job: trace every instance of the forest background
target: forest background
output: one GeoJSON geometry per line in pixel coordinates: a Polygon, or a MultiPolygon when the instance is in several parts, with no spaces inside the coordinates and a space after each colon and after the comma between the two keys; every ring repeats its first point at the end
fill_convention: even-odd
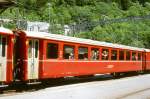
{"type": "MultiPolygon", "coordinates": [[[[15,5],[10,7],[3,12],[0,17],[14,20],[21,19],[19,20],[36,21],[46,22],[50,23],[52,33],[61,34],[65,33],[63,28],[62,30],[62,26],[66,25],[75,27],[74,28],[74,33],[73,33],[68,36],[73,36],[77,37],[90,39],[109,42],[113,43],[122,44],[126,45],[139,47],[150,48],[150,0],[15,0],[15,5]]],[[[11,23],[5,24],[4,23],[5,27],[11,28],[15,28],[17,23],[13,22],[11,23]]]]}

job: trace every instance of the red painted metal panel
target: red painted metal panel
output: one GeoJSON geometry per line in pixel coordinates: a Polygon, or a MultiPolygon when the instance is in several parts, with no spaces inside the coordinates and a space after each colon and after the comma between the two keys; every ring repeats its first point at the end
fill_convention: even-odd
{"type": "Polygon", "coordinates": [[[7,58],[8,62],[7,60],[6,73],[6,82],[9,83],[13,81],[13,52],[14,40],[14,36],[7,36],[7,45],[8,43],[7,50],[7,58]]]}
{"type": "MultiPolygon", "coordinates": [[[[39,43],[39,60],[45,60],[44,59],[45,56],[44,51],[44,40],[40,40],[39,43]]],[[[41,78],[41,74],[43,74],[43,70],[42,72],[43,68],[42,70],[43,64],[43,62],[41,61],[39,63],[39,78],[41,78]]]]}
{"type": "Polygon", "coordinates": [[[14,36],[13,34],[2,32],[0,32],[1,35],[4,35],[11,36],[9,35],[14,36]]]}
{"type": "Polygon", "coordinates": [[[119,72],[136,71],[142,70],[142,62],[136,61],[127,62],[109,61],[75,61],[59,60],[46,60],[43,62],[43,66],[41,67],[43,72],[43,74],[41,74],[41,78],[54,78],[67,76],[71,76],[86,75],[97,74],[106,73],[119,72]]]}
{"type": "Polygon", "coordinates": [[[150,70],[150,52],[147,52],[146,55],[146,70],[150,70]]]}

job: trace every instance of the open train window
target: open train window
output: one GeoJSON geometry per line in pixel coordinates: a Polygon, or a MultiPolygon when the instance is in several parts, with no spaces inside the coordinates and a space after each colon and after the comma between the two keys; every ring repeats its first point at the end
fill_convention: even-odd
{"type": "Polygon", "coordinates": [[[124,51],[119,51],[119,60],[124,60],[124,51]]]}
{"type": "Polygon", "coordinates": [[[2,57],[5,57],[6,49],[6,37],[2,37],[2,57]]]}
{"type": "Polygon", "coordinates": [[[47,46],[47,58],[50,59],[54,59],[58,58],[58,44],[52,43],[48,43],[47,46]]]}
{"type": "Polygon", "coordinates": [[[138,53],[138,60],[141,60],[141,53],[138,53]]]}
{"type": "Polygon", "coordinates": [[[130,51],[126,51],[126,60],[130,60],[130,55],[131,57],[130,52],[130,51]]]}
{"type": "Polygon", "coordinates": [[[88,60],[88,48],[86,47],[79,47],[78,52],[78,59],[83,60],[88,60]]]}
{"type": "Polygon", "coordinates": [[[74,59],[74,46],[66,45],[64,45],[63,58],[66,59],[74,59]]]}
{"type": "Polygon", "coordinates": [[[132,60],[136,60],[137,59],[136,52],[132,52],[132,60]]]}
{"type": "Polygon", "coordinates": [[[117,50],[112,50],[111,53],[111,60],[117,60],[117,50]]]}
{"type": "Polygon", "coordinates": [[[91,51],[91,60],[99,60],[99,49],[97,48],[92,48],[91,51]]]}
{"type": "Polygon", "coordinates": [[[109,58],[109,50],[107,49],[102,49],[102,60],[108,60],[109,58]]]}

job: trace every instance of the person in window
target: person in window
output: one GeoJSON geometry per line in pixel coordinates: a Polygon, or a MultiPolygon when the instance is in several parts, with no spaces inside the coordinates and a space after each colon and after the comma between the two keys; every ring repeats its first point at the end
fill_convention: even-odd
{"type": "Polygon", "coordinates": [[[70,59],[74,59],[74,57],[73,53],[70,53],[69,58],[70,59]]]}
{"type": "Polygon", "coordinates": [[[97,60],[98,58],[98,51],[94,50],[92,50],[92,60],[97,60]]]}
{"type": "Polygon", "coordinates": [[[137,60],[137,57],[135,53],[133,56],[132,54],[132,60],[137,60]]]}
{"type": "Polygon", "coordinates": [[[94,60],[94,55],[95,51],[93,49],[92,52],[91,59],[94,60]]]}
{"type": "Polygon", "coordinates": [[[96,59],[98,60],[99,58],[99,51],[97,51],[96,59]]]}
{"type": "Polygon", "coordinates": [[[88,54],[86,53],[84,53],[84,60],[88,60],[88,54]]]}
{"type": "Polygon", "coordinates": [[[104,60],[107,60],[108,58],[108,53],[105,49],[105,51],[103,51],[102,56],[104,60]]]}

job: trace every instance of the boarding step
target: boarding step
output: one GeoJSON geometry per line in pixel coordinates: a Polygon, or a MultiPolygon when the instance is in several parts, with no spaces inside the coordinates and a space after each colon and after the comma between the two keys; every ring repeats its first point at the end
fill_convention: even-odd
{"type": "Polygon", "coordinates": [[[5,82],[0,82],[0,88],[6,87],[9,86],[4,83],[5,82]]]}
{"type": "Polygon", "coordinates": [[[37,80],[30,80],[26,83],[29,85],[41,84],[41,82],[37,80]]]}

